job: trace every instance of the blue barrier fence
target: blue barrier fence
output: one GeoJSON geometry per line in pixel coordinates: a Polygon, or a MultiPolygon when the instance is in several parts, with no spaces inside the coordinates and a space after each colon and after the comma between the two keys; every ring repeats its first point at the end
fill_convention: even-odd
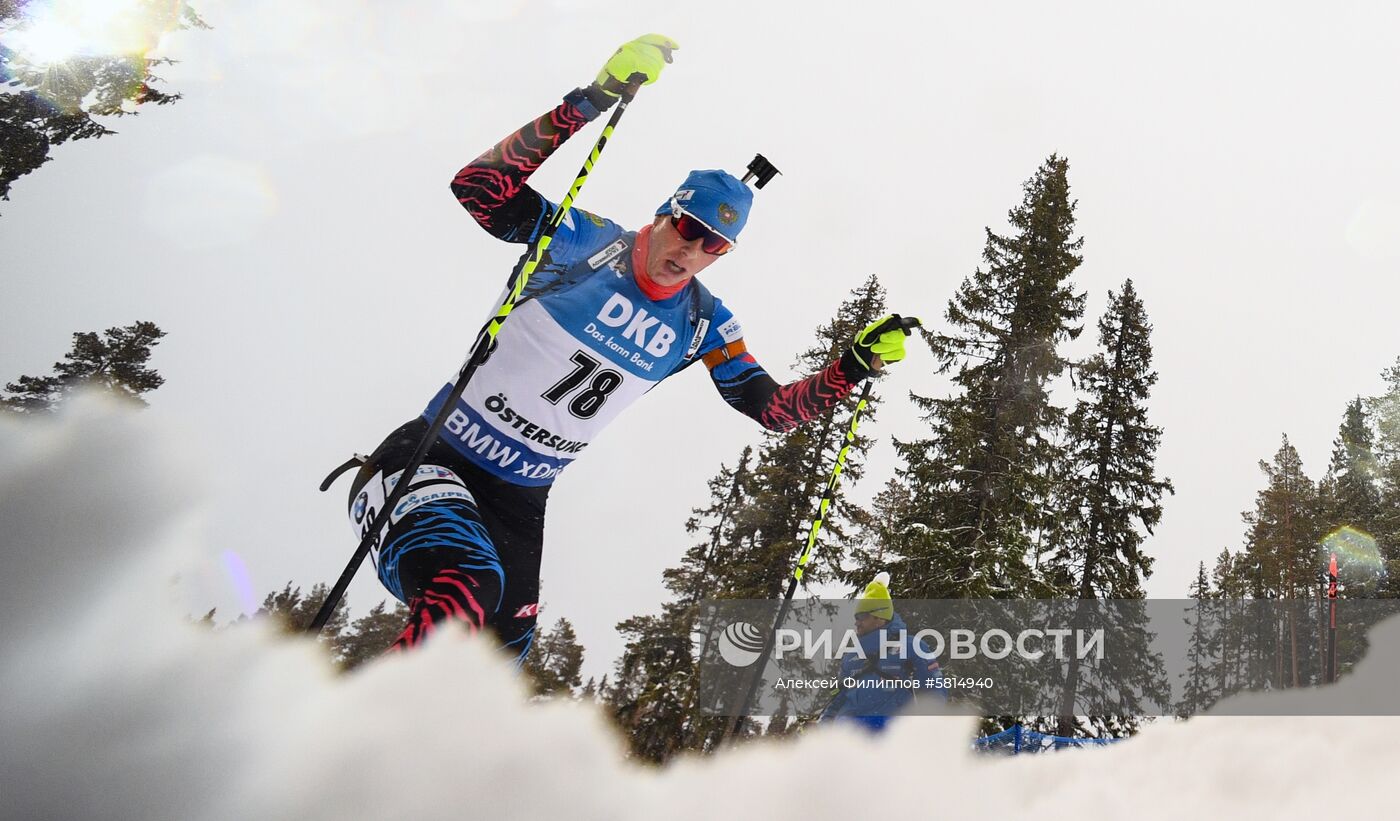
{"type": "Polygon", "coordinates": [[[1014,755],[1019,754],[1041,753],[1068,748],[1099,747],[1123,740],[1119,738],[1079,738],[1050,735],[1023,728],[1019,723],[1012,727],[995,734],[978,738],[974,742],[974,749],[985,752],[1014,755]]]}

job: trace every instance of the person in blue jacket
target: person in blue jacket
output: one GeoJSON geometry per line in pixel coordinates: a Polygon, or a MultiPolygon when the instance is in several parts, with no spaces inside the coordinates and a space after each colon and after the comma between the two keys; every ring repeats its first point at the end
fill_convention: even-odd
{"type": "Polygon", "coordinates": [[[890,580],[889,574],[881,572],[869,583],[857,601],[854,619],[860,650],[846,653],[841,660],[838,692],[822,713],[821,720],[850,719],[879,732],[891,717],[905,709],[919,692],[935,692],[946,698],[945,690],[933,684],[942,674],[939,663],[924,644],[918,642],[895,611],[888,587],[890,580]],[[892,644],[902,635],[899,652],[887,651],[882,656],[881,649],[887,640],[892,644]]]}

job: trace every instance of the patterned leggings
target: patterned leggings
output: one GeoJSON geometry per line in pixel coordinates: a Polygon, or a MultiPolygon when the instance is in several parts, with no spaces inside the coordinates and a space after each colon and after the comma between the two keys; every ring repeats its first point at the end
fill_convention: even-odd
{"type": "MultiPolygon", "coordinates": [[[[520,665],[533,639],[537,613],[545,502],[548,489],[515,486],[480,471],[439,439],[411,480],[409,489],[397,505],[372,554],[382,584],[410,608],[410,620],[390,652],[415,646],[446,621],[460,621],[474,633],[489,628],[520,665]]],[[[360,536],[402,477],[402,472],[428,425],[420,419],[400,427],[381,444],[352,484],[349,506],[351,525],[360,536]]]]}

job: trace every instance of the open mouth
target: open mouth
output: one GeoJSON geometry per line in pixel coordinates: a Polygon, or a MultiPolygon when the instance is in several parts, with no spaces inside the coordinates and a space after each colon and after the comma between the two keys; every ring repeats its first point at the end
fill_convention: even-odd
{"type": "Polygon", "coordinates": [[[668,259],[664,261],[664,269],[666,273],[674,275],[683,275],[687,270],[683,267],[671,260],[668,259]]]}

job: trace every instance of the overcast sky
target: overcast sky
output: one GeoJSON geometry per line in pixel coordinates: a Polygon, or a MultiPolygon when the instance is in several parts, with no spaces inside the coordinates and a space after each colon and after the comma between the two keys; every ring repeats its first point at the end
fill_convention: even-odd
{"type": "MultiPolygon", "coordinates": [[[[454,201],[446,186],[458,167],[592,77],[618,43],[652,30],[680,41],[675,63],[628,111],[579,204],[636,228],[692,167],[741,168],[759,150],[785,173],[759,195],[741,248],[703,277],[743,322],[750,349],[779,380],[845,295],[873,271],[889,288],[891,310],[920,315],[937,330],[947,298],[979,262],[985,227],[1001,230],[1023,182],[1052,151],[1068,157],[1085,259],[1074,283],[1089,295],[1085,334],[1069,353],[1088,354],[1108,290],[1132,276],[1151,316],[1159,382],[1150,407],[1165,436],[1157,466],[1178,488],[1148,549],[1158,559],[1150,594],[1182,597],[1198,563],[1242,542],[1240,517],[1263,482],[1255,462],[1272,456],[1286,431],[1314,477],[1322,475],[1346,401],[1380,390],[1379,374],[1400,352],[1395,324],[1400,260],[1400,145],[1394,4],[1181,3],[1150,9],[1118,3],[703,3],[201,0],[196,7],[214,28],[170,37],[166,52],[183,62],[159,71],[186,99],[116,123],[119,136],[59,147],[53,162],[17,183],[0,213],[0,264],[7,321],[0,329],[0,379],[47,372],[76,332],[152,319],[168,332],[153,361],[167,380],[148,412],[182,429],[211,493],[206,558],[185,584],[190,609],[234,614],[285,581],[333,580],[355,545],[344,515],[345,483],[318,495],[318,480],[352,452],[368,452],[454,373],[521,248],[493,241],[454,201]],[[252,580],[240,593],[239,563],[252,580]]],[[[612,625],[660,604],[662,573],[690,544],[682,524],[720,464],[760,438],[758,426],[725,406],[701,372],[687,372],[626,412],[554,486],[545,541],[543,624],[570,617],[589,652],[587,672],[602,674],[621,650],[612,625]]],[[[897,467],[888,437],[920,435],[906,392],[947,393],[925,349],[893,368],[860,498],[869,498],[897,467]]],[[[534,176],[538,189],[559,198],[598,131],[593,125],[534,176]]],[[[365,571],[350,590],[358,611],[386,595],[365,571]]]]}

